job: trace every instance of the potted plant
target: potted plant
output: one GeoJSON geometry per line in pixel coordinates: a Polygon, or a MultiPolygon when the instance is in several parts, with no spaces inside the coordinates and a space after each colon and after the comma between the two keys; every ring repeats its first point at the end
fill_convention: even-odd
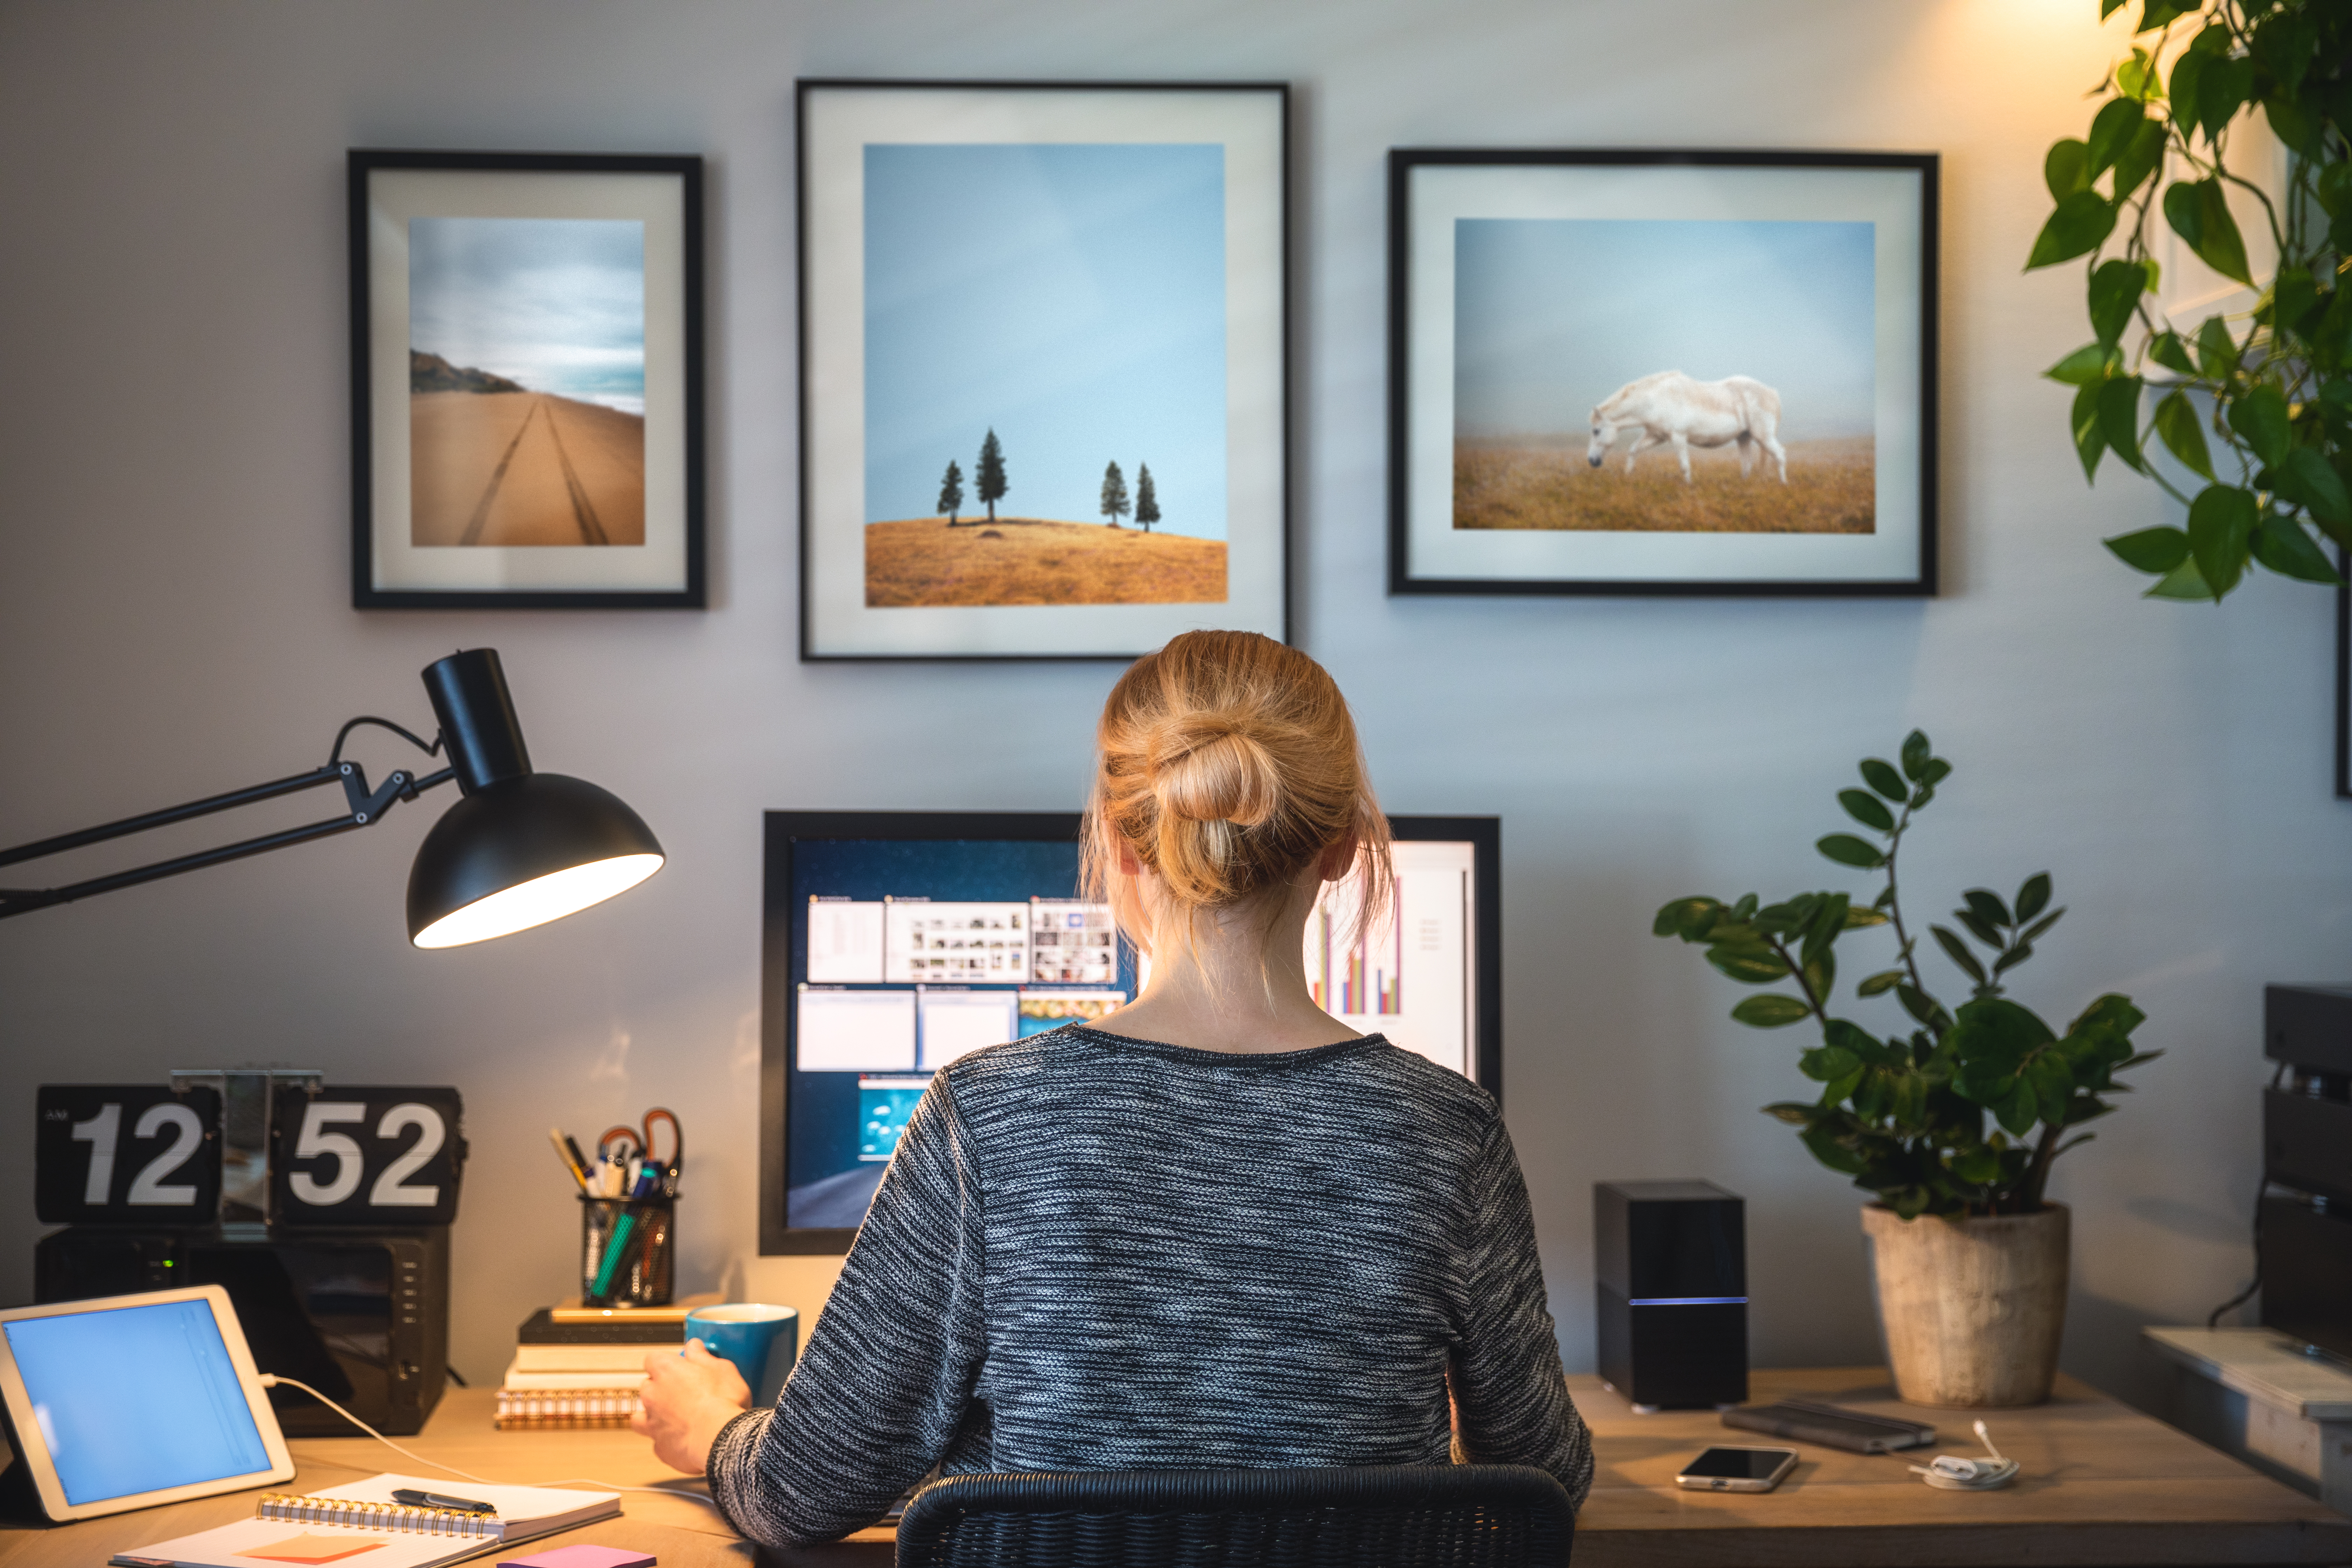
{"type": "MultiPolygon", "coordinates": [[[[2045,374],[2076,387],[2069,429],[2088,478],[2109,451],[2186,506],[2185,527],[2149,527],[2105,541],[2124,563],[2157,576],[2150,597],[2218,601],[2239,584],[2251,562],[2290,577],[2330,585],[2338,580],[2323,544],[2352,546],[2352,295],[2338,271],[2352,251],[2352,9],[2338,0],[2142,0],[2133,48],[2093,94],[2103,100],[2083,138],[2062,139],[2048,151],[2043,174],[2054,205],[2028,258],[2028,270],[2087,257],[2087,310],[2095,337],[2045,374]],[[2152,303],[2162,279],[2148,241],[2158,216],[2210,268],[2258,293],[2251,312],[2173,321],[2152,303]],[[2267,192],[2230,165],[2231,126],[2258,110],[2290,156],[2285,190],[2267,192]],[[2278,259],[2268,282],[2258,284],[2227,195],[2234,187],[2257,210],[2278,259]],[[2169,476],[2152,462],[2152,438],[2179,464],[2169,476]]],[[[2100,0],[2103,21],[2128,0],[2100,0]]]]}
{"type": "Polygon", "coordinates": [[[1737,1021],[1767,1030],[1810,1022],[1820,1034],[1797,1064],[1822,1089],[1817,1100],[1777,1102],[1763,1110],[1794,1126],[1814,1157],[1875,1197],[1862,1212],[1874,1261],[1880,1319],[1900,1398],[1915,1404],[1967,1406],[2030,1405],[2049,1395],[2067,1298],[2068,1214],[2044,1198],[2053,1162],[2094,1135],[2078,1129],[2114,1109],[2105,1098],[2126,1088],[2115,1076],[2161,1053],[2136,1051],[2130,1036],[2145,1016],[2122,994],[2103,994],[2060,1034],[2005,993],[2005,982],[2060,918],[2046,871],[2028,878],[2011,900],[1973,888],[1951,915],[1958,929],[1930,924],[1926,932],[1972,988],[1969,1000],[1950,1009],[1936,997],[1919,966],[1919,938],[1901,905],[1897,865],[1906,834],[1952,770],[1916,730],[1902,743],[1899,766],[1873,757],[1858,764],[1864,787],[1840,791],[1841,806],[1878,841],[1842,831],[1818,840],[1819,852],[1841,865],[1883,874],[1884,886],[1866,905],[1840,891],[1806,892],[1767,906],[1753,892],[1735,900],[1679,898],[1658,910],[1653,932],[1705,947],[1707,962],[1730,979],[1762,989],[1730,1010],[1737,1021]],[[1890,998],[1908,1022],[1885,1035],[1833,1013],[1841,938],[1861,928],[1885,928],[1895,944],[1890,962],[1853,984],[1856,999],[1890,998]]]}

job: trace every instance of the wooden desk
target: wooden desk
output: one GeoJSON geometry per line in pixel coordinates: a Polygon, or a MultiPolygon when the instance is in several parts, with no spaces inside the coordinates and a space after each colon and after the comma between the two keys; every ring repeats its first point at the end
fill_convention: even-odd
{"type": "MultiPolygon", "coordinates": [[[[1685,1492],[1671,1482],[1681,1463],[1709,1442],[1769,1443],[1770,1439],[1723,1428],[1712,1411],[1639,1415],[1590,1377],[1570,1384],[1597,1439],[1598,1474],[1577,1528],[1575,1568],[2191,1568],[2197,1565],[2330,1565],[2352,1563],[2352,1521],[2168,1427],[2064,1378],[2050,1405],[1988,1417],[1997,1443],[2024,1468],[2012,1488],[1984,1495],[1936,1491],[1907,1471],[1920,1455],[1868,1457],[1795,1444],[1804,1458],[1775,1494],[1685,1492]]],[[[422,1453],[500,1481],[540,1483],[572,1478],[693,1489],[653,1460],[645,1442],[624,1431],[515,1433],[492,1429],[490,1392],[450,1390],[424,1435],[404,1440],[422,1453]]],[[[47,1530],[0,1526],[0,1568],[96,1568],[112,1552],[250,1515],[252,1494],[239,1494],[47,1530]]],[[[750,1568],[752,1553],[702,1503],[628,1492],[622,1517],[536,1542],[530,1550],[581,1539],[649,1551],[667,1568],[750,1568]]],[[[1946,1440],[1926,1452],[1973,1450],[1968,1414],[1898,1406],[1878,1369],[1757,1372],[1751,1381],[1756,1401],[1806,1395],[1935,1421],[1946,1440]]],[[[398,1456],[362,1437],[291,1441],[300,1470],[290,1489],[310,1490],[404,1467],[398,1456]]],[[[891,1532],[872,1529],[836,1545],[784,1556],[792,1564],[877,1567],[890,1561],[891,1532]]]]}

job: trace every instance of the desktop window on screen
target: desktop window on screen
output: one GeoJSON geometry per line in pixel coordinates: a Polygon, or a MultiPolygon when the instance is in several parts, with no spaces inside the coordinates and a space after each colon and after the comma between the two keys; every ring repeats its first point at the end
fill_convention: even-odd
{"type": "Polygon", "coordinates": [[[4,1326],[8,1344],[68,1503],[81,1504],[267,1471],[271,1462],[210,1306],[200,1300],[16,1320],[4,1326]]]}
{"type": "MultiPolygon", "coordinates": [[[[794,838],[791,868],[785,1225],[793,1229],[857,1226],[915,1107],[934,1072],[971,1051],[1108,1015],[1139,990],[1137,955],[1117,938],[1108,907],[1076,900],[1077,848],[1072,841],[794,838]]],[[[1471,1073],[1476,1029],[1473,947],[1475,846],[1467,842],[1397,841],[1388,911],[1357,933],[1354,882],[1328,885],[1307,925],[1305,956],[1309,989],[1334,1017],[1460,1072],[1471,1073]]]]}

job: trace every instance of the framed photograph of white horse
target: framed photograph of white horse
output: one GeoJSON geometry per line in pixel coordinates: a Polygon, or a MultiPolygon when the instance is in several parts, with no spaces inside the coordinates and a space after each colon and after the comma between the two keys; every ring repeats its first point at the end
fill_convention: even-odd
{"type": "Polygon", "coordinates": [[[802,657],[805,659],[1131,658],[1189,628],[1245,629],[1286,636],[1286,90],[1282,85],[806,81],[798,83],[802,388],[802,657]]]}
{"type": "Polygon", "coordinates": [[[1937,154],[1706,151],[1394,149],[1391,154],[1391,593],[1402,594],[1927,596],[1936,590],[1937,154]]]}
{"type": "Polygon", "coordinates": [[[352,604],[361,608],[701,607],[705,605],[701,345],[701,159],[692,156],[522,154],[358,149],[348,153],[353,426],[352,604]]]}

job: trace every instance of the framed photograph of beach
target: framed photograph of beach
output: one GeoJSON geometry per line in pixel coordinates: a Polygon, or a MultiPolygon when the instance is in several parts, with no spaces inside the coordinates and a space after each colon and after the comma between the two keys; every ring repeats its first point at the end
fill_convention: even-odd
{"type": "Polygon", "coordinates": [[[1936,591],[1937,154],[1822,152],[1393,149],[1390,155],[1391,594],[1916,596],[1936,591]]]}
{"type": "Polygon", "coordinates": [[[699,157],[351,151],[348,161],[352,373],[352,603],[360,608],[700,607],[704,605],[701,165],[699,157]]]}
{"type": "Polygon", "coordinates": [[[1194,627],[1286,634],[1286,89],[1281,85],[1018,83],[804,79],[798,83],[803,658],[1130,658],[1194,627]]]}

